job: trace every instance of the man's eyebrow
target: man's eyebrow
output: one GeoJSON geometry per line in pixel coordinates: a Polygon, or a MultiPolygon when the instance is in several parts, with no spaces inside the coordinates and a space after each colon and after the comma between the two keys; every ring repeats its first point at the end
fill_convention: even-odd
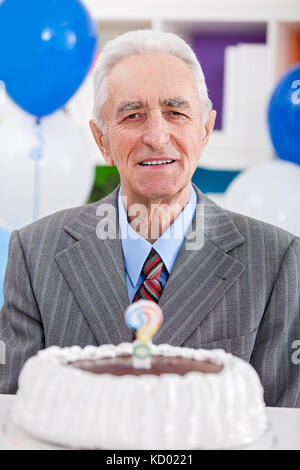
{"type": "Polygon", "coordinates": [[[163,104],[166,106],[175,107],[186,108],[190,107],[189,103],[188,101],[184,99],[179,97],[174,97],[176,98],[169,98],[165,100],[164,100],[163,104]]]}
{"type": "Polygon", "coordinates": [[[117,111],[117,117],[118,117],[124,112],[129,110],[133,110],[140,109],[143,105],[144,104],[140,101],[135,101],[133,102],[126,102],[119,107],[117,111]]]}
{"type": "MultiPolygon", "coordinates": [[[[135,110],[142,108],[144,106],[142,102],[142,101],[130,101],[123,103],[118,109],[116,115],[118,119],[124,112],[128,111],[135,110]]],[[[172,97],[174,98],[169,98],[163,101],[163,105],[171,107],[182,108],[189,108],[190,106],[188,101],[182,98],[178,97],[172,97]]]]}

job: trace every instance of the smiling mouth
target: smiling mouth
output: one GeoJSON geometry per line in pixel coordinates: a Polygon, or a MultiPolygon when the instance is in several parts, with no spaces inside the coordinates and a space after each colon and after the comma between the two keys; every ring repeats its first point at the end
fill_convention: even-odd
{"type": "Polygon", "coordinates": [[[154,160],[152,161],[151,161],[139,163],[139,165],[144,166],[156,166],[168,164],[172,164],[175,160],[154,160]]]}

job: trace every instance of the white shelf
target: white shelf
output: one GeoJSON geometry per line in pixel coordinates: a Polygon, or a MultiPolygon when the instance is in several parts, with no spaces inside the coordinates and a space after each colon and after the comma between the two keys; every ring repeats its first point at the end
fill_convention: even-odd
{"type": "Polygon", "coordinates": [[[240,170],[271,159],[274,157],[273,150],[269,141],[263,136],[254,136],[228,135],[224,132],[214,130],[207,147],[199,162],[199,166],[213,169],[236,170],[240,170]]]}
{"type": "Polygon", "coordinates": [[[117,36],[130,30],[143,29],[152,29],[152,23],[149,19],[131,20],[130,21],[126,20],[121,20],[117,21],[111,19],[106,21],[104,20],[99,20],[98,22],[99,34],[100,50],[104,44],[117,36]]]}
{"type": "Polygon", "coordinates": [[[83,0],[96,20],[126,19],[128,20],[154,18],[158,17],[164,20],[184,20],[193,21],[196,19],[206,21],[214,20],[221,21],[269,21],[273,20],[288,21],[296,21],[300,20],[300,6],[298,0],[183,0],[110,0],[108,3],[101,0],[83,0]]]}

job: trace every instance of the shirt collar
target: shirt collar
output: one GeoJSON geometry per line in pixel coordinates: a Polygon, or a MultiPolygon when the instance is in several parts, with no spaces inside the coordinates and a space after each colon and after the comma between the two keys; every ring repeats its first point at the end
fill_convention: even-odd
{"type": "Polygon", "coordinates": [[[161,236],[153,245],[139,235],[130,225],[127,219],[127,214],[122,199],[122,187],[120,186],[118,197],[118,202],[119,222],[125,269],[134,287],[136,287],[145,261],[152,247],[155,249],[162,259],[169,274],[170,273],[185,236],[193,219],[197,202],[197,196],[195,191],[191,184],[191,191],[190,198],[187,205],[174,222],[161,236]]]}

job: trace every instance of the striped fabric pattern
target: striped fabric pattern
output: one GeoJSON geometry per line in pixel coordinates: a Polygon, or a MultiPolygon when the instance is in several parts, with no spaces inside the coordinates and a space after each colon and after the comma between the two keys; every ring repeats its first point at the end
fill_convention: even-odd
{"type": "Polygon", "coordinates": [[[159,277],[164,267],[163,261],[156,251],[152,248],[144,264],[142,269],[145,279],[135,295],[133,301],[134,302],[138,300],[143,299],[149,300],[158,303],[160,297],[162,292],[162,287],[160,282],[159,277]]]}
{"type": "MultiPolygon", "coordinates": [[[[194,186],[198,200],[196,214],[180,250],[158,303],[164,314],[164,323],[152,339],[155,344],[168,343],[175,346],[206,349],[221,348],[251,363],[258,372],[265,391],[265,401],[268,406],[300,407],[300,258],[300,238],[272,225],[223,209],[207,198],[194,186]],[[203,235],[191,250],[189,245],[198,234],[203,235]]],[[[119,236],[117,205],[118,188],[99,202],[53,214],[11,234],[8,263],[4,284],[4,303],[0,315],[0,340],[6,351],[5,362],[0,356],[0,393],[15,393],[20,370],[26,360],[40,349],[53,345],[57,346],[116,344],[132,341],[132,335],[124,320],[124,314],[129,304],[121,240],[119,236]],[[98,223],[115,229],[116,237],[98,238],[98,223]],[[115,210],[108,213],[110,206],[115,210]]]]}

